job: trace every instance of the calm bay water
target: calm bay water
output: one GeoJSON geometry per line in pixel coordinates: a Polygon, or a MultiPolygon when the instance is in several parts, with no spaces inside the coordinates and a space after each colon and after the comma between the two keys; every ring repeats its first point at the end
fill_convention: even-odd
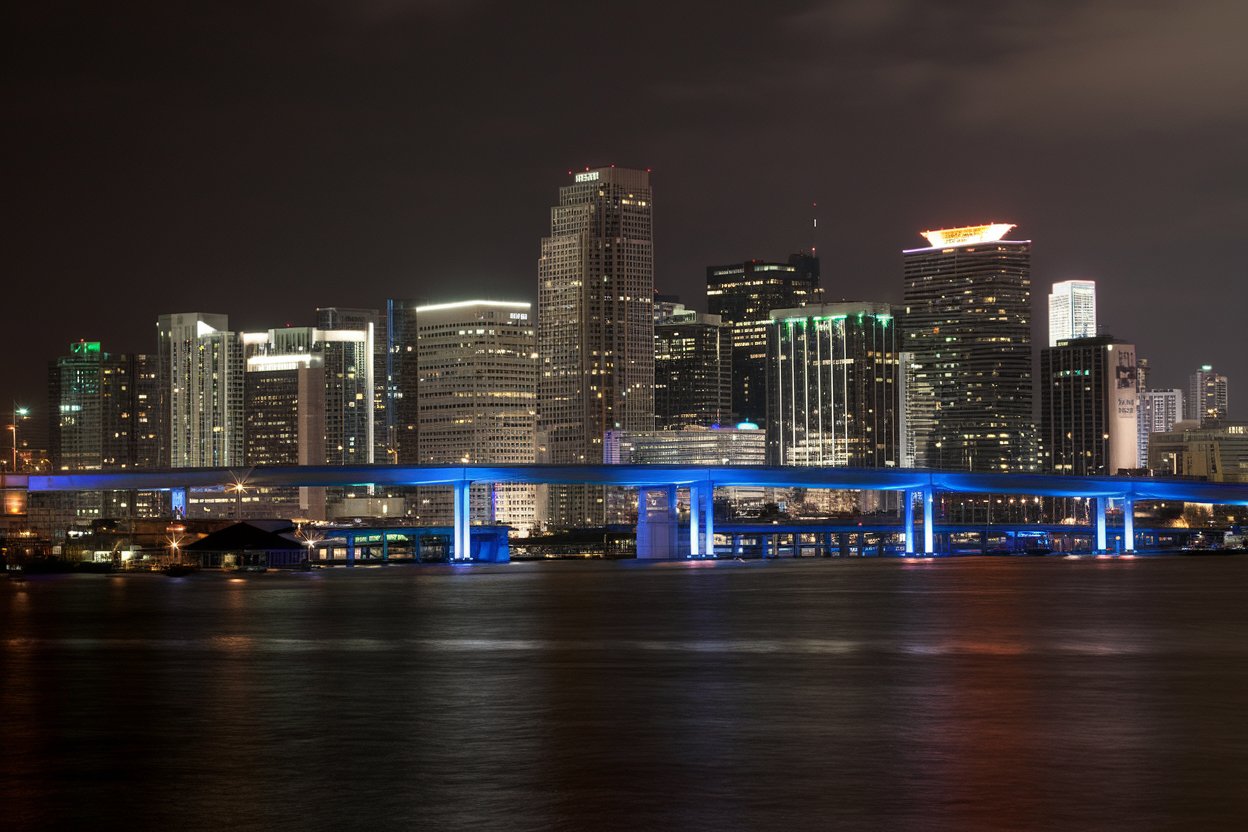
{"type": "Polygon", "coordinates": [[[340,570],[246,576],[48,576],[0,583],[0,810],[5,828],[256,829],[706,829],[1243,828],[1248,822],[1248,557],[1158,558],[1132,560],[982,559],[654,564],[607,562],[340,570]]]}

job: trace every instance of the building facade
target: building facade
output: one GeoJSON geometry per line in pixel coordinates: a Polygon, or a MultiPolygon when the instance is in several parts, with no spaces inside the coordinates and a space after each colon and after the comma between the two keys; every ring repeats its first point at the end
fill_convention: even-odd
{"type": "Polygon", "coordinates": [[[731,418],[731,350],[728,330],[717,316],[688,310],[676,303],[668,316],[655,322],[655,429],[674,430],[693,425],[709,426],[728,423],[731,418]]]}
{"type": "Polygon", "coordinates": [[[1221,421],[1229,418],[1228,378],[1216,372],[1211,365],[1203,365],[1189,376],[1188,393],[1185,403],[1185,416],[1187,420],[1198,422],[1202,426],[1211,422],[1221,421]]]}
{"type": "Polygon", "coordinates": [[[1070,280],[1055,283],[1048,298],[1049,318],[1049,347],[1055,346],[1061,341],[1079,338],[1089,338],[1097,336],[1096,299],[1096,281],[1084,280],[1070,280]]]}
{"type": "Polygon", "coordinates": [[[1041,430],[1049,469],[1055,473],[1092,476],[1117,474],[1121,471],[1139,468],[1136,350],[1134,346],[1108,336],[1061,341],[1057,346],[1041,349],[1041,430]]]}
{"type": "Polygon", "coordinates": [[[1139,420],[1139,457],[1141,465],[1148,464],[1150,437],[1153,433],[1171,432],[1178,422],[1183,421],[1184,401],[1183,390],[1176,388],[1169,389],[1143,389],[1140,393],[1139,420]]]}
{"type": "Polygon", "coordinates": [[[924,232],[930,246],[903,251],[904,289],[903,350],[914,355],[907,428],[914,436],[916,466],[933,469],[996,472],[1028,470],[1034,449],[1030,434],[1032,422],[1031,242],[1002,239],[1013,226],[1001,223],[924,232]]]}
{"type": "Polygon", "coordinates": [[[158,360],[166,445],[161,451],[162,465],[169,467],[227,467],[244,463],[243,390],[244,378],[243,345],[238,333],[230,331],[227,315],[194,312],[163,315],[158,318],[158,360]]]}
{"type": "Polygon", "coordinates": [[[735,420],[763,424],[767,416],[767,395],[766,391],[768,338],[771,311],[805,306],[820,300],[820,268],[818,257],[801,253],[790,256],[787,262],[754,261],[707,267],[707,296],[709,313],[720,316],[722,323],[728,327],[732,353],[732,409],[735,420]]]}
{"type": "Polygon", "coordinates": [[[1153,434],[1150,439],[1148,467],[1159,475],[1193,477],[1215,482],[1233,482],[1248,483],[1248,422],[1228,422],[1215,425],[1199,426],[1189,423],[1177,426],[1172,431],[1153,434]]]}
{"type": "MultiPolygon", "coordinates": [[[[534,462],[538,373],[535,332],[529,302],[475,300],[422,306],[417,309],[417,360],[419,375],[419,462],[423,464],[521,464],[534,462]]],[[[538,522],[535,487],[520,484],[474,485],[470,492],[470,515],[477,523],[510,525],[526,533],[532,531],[538,522]]],[[[422,489],[421,516],[450,517],[452,504],[448,493],[422,489]]]]}
{"type": "Polygon", "coordinates": [[[379,354],[379,343],[384,347],[384,333],[380,343],[378,336],[379,311],[373,309],[329,307],[317,309],[317,331],[324,358],[327,463],[344,465],[367,464],[386,460],[386,415],[384,410],[385,382],[376,375],[375,368],[386,360],[383,352],[379,354]]]}
{"type": "Polygon", "coordinates": [[[821,304],[772,312],[767,363],[768,416],[765,424],[770,464],[866,467],[891,467],[901,464],[899,405],[902,371],[893,309],[888,303],[850,302],[821,304]]]}
{"type": "MultiPolygon", "coordinates": [[[[550,234],[542,239],[538,271],[538,350],[541,360],[538,394],[539,441],[544,461],[558,464],[591,463],[602,459],[604,433],[609,430],[649,430],[654,424],[654,303],[653,198],[649,172],[610,167],[579,171],[559,190],[559,202],[551,210],[550,234]]],[[[602,488],[587,486],[551,487],[546,520],[557,527],[599,525],[607,520],[607,502],[602,488]]]]}

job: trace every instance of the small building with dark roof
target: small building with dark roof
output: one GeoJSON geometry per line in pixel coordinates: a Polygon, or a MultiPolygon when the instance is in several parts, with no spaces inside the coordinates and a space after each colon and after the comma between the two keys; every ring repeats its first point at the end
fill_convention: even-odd
{"type": "Polygon", "coordinates": [[[307,546],[292,534],[285,534],[265,529],[247,522],[240,522],[213,533],[182,548],[187,557],[202,568],[243,569],[276,568],[297,569],[307,562],[307,546]]]}

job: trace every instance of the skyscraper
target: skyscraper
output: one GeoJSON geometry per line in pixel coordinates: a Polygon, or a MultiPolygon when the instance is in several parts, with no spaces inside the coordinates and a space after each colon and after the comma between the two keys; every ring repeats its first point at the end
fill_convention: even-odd
{"type": "Polygon", "coordinates": [[[1139,413],[1139,459],[1142,466],[1147,462],[1151,434],[1172,431],[1176,423],[1183,419],[1184,405],[1184,397],[1181,388],[1141,390],[1139,413]]]}
{"type": "Polygon", "coordinates": [[[1045,453],[1049,455],[1049,466],[1054,473],[1081,475],[1110,475],[1140,467],[1138,446],[1136,353],[1134,345],[1123,343],[1109,336],[1099,336],[1094,338],[1072,339],[1041,350],[1041,429],[1045,453]]]}
{"type": "Polygon", "coordinates": [[[907,430],[914,433],[916,464],[925,468],[990,472],[1027,470],[1034,455],[1029,438],[1032,414],[1030,241],[1003,240],[1013,225],[1001,223],[923,232],[930,246],[903,251],[905,286],[904,295],[903,350],[914,354],[913,383],[908,393],[914,409],[907,414],[907,430]]]}
{"type": "Polygon", "coordinates": [[[399,464],[413,464],[419,461],[417,431],[419,415],[417,398],[418,382],[416,319],[417,302],[409,300],[388,299],[386,304],[385,325],[385,364],[376,371],[384,376],[384,402],[386,461],[399,464]]]}
{"type": "Polygon", "coordinates": [[[1049,347],[1056,346],[1059,341],[1096,336],[1096,281],[1084,280],[1070,280],[1053,284],[1049,299],[1049,347]]]}
{"type": "Polygon", "coordinates": [[[675,303],[669,316],[655,322],[655,428],[662,430],[674,430],[689,426],[709,426],[728,422],[731,418],[731,354],[728,329],[721,324],[719,316],[695,312],[675,303]]]}
{"type": "Polygon", "coordinates": [[[1228,377],[1215,372],[1211,365],[1203,365],[1189,376],[1188,394],[1185,403],[1185,416],[1187,420],[1196,421],[1202,426],[1210,422],[1226,420],[1229,414],[1228,403],[1228,377]]]}
{"type": "Polygon", "coordinates": [[[892,306],[883,302],[825,303],[772,312],[768,353],[768,403],[767,430],[768,460],[771,464],[867,467],[891,467],[900,464],[900,443],[898,414],[901,367],[892,306]]]}
{"type": "Polygon", "coordinates": [[[69,354],[52,360],[49,370],[49,402],[52,413],[50,440],[53,471],[108,470],[154,467],[151,403],[155,394],[150,356],[105,353],[99,341],[72,342],[69,354]]]}
{"type": "MultiPolygon", "coordinates": [[[[525,302],[474,300],[417,307],[417,358],[419,373],[419,462],[429,464],[521,464],[534,462],[537,384],[537,363],[531,305],[525,302]]],[[[470,515],[475,522],[508,524],[529,532],[537,523],[536,488],[522,484],[474,485],[470,493],[470,515]]],[[[438,495],[430,512],[448,520],[451,512],[450,495],[438,495]]]]}
{"type": "MultiPolygon", "coordinates": [[[[653,199],[648,171],[606,167],[577,172],[559,191],[559,202],[551,210],[551,233],[542,239],[538,273],[538,351],[541,362],[538,393],[539,436],[547,462],[559,464],[602,462],[604,433],[608,430],[650,430],[654,423],[654,259],[652,229],[653,199]]],[[[602,488],[581,486],[551,487],[547,521],[556,526],[597,525],[606,520],[606,504],[602,488]]]]}
{"type": "Polygon", "coordinates": [[[758,261],[707,267],[707,296],[709,313],[718,315],[729,329],[732,352],[732,407],[735,419],[763,424],[767,416],[766,388],[768,333],[770,329],[770,313],[775,310],[796,308],[816,302],[819,297],[820,264],[816,256],[798,253],[790,256],[786,263],[758,261]]]}
{"type": "Polygon", "coordinates": [[[163,315],[158,318],[158,357],[163,409],[167,428],[167,445],[162,451],[162,463],[171,467],[222,467],[244,464],[243,407],[244,372],[242,343],[237,333],[230,331],[226,315],[195,312],[163,315]]]}
{"type": "Polygon", "coordinates": [[[386,417],[384,411],[385,383],[376,377],[375,366],[385,363],[385,355],[378,352],[378,311],[374,309],[328,307],[317,309],[317,328],[324,355],[327,456],[328,464],[370,464],[386,456],[386,417]]]}

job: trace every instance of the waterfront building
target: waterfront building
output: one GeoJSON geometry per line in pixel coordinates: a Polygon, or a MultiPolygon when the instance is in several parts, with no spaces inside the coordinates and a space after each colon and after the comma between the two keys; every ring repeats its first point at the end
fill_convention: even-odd
{"type": "Polygon", "coordinates": [[[636,464],[714,466],[735,465],[766,465],[766,437],[764,432],[751,423],[743,423],[735,427],[688,426],[673,430],[635,431],[608,431],[606,438],[604,462],[608,464],[636,464]]]}
{"type": "Polygon", "coordinates": [[[1229,415],[1228,400],[1228,378],[1216,372],[1211,365],[1203,365],[1189,376],[1188,393],[1185,403],[1185,416],[1187,420],[1195,421],[1202,425],[1227,419],[1229,415]]]}
{"type": "MultiPolygon", "coordinates": [[[[538,371],[535,334],[529,302],[472,300],[421,306],[416,309],[417,360],[420,392],[418,407],[419,462],[423,464],[518,464],[534,462],[538,371]]],[[[470,516],[476,523],[510,525],[528,534],[537,524],[536,488],[522,484],[479,485],[470,489],[470,516]]],[[[453,508],[446,490],[422,489],[420,500],[421,521],[433,517],[449,521],[453,508]]]]}
{"type": "Polygon", "coordinates": [[[1089,338],[1097,336],[1096,295],[1096,283],[1090,280],[1069,280],[1053,284],[1052,290],[1048,298],[1049,318],[1049,346],[1054,347],[1061,341],[1082,338],[1089,338]]]}
{"type": "Polygon", "coordinates": [[[1155,433],[1150,436],[1148,467],[1159,475],[1190,477],[1221,483],[1248,483],[1248,422],[1225,421],[1218,424],[1200,426],[1193,422],[1182,422],[1175,425],[1171,431],[1155,433]]]}
{"type": "Polygon", "coordinates": [[[327,458],[329,464],[369,464],[386,459],[386,415],[384,410],[385,380],[376,378],[375,367],[385,362],[385,354],[378,354],[378,343],[385,344],[384,336],[379,342],[377,330],[380,313],[374,309],[329,307],[317,309],[317,328],[324,358],[327,458]]]}
{"type": "Polygon", "coordinates": [[[1030,242],[1003,239],[1013,225],[997,223],[923,232],[930,245],[903,251],[905,287],[902,349],[915,355],[906,428],[914,433],[916,465],[927,468],[979,472],[1009,472],[1029,469],[1033,443],[1029,435],[1032,413],[1030,242]]]}
{"type": "Polygon", "coordinates": [[[227,315],[192,312],[161,315],[158,320],[158,361],[166,444],[161,450],[161,465],[169,467],[210,467],[240,465],[244,460],[243,409],[243,348],[238,333],[230,331],[227,315]]]}
{"type": "Polygon", "coordinates": [[[416,310],[419,304],[413,300],[388,299],[386,305],[385,330],[385,365],[377,370],[384,373],[384,400],[386,460],[399,464],[414,464],[419,459],[417,433],[419,416],[417,402],[418,379],[419,375],[416,357],[416,310]]]}
{"type": "Polygon", "coordinates": [[[1091,338],[1072,339],[1041,350],[1041,431],[1049,469],[1056,473],[1082,475],[1113,475],[1140,467],[1138,443],[1136,352],[1134,345],[1120,342],[1109,335],[1091,338]]]}
{"type": "Polygon", "coordinates": [[[707,267],[708,312],[719,316],[729,330],[732,353],[732,407],[734,419],[764,424],[767,416],[767,351],[771,311],[808,305],[820,299],[820,267],[818,257],[799,253],[790,256],[787,262],[772,262],[757,260],[707,267]]]}
{"type": "Polygon", "coordinates": [[[770,464],[866,467],[894,467],[900,460],[900,426],[898,417],[901,368],[893,309],[889,304],[874,302],[827,303],[772,311],[767,353],[768,414],[765,423],[770,464]]]}
{"type": "Polygon", "coordinates": [[[1139,421],[1139,458],[1142,465],[1146,464],[1149,458],[1148,450],[1152,433],[1170,432],[1177,423],[1184,419],[1184,397],[1182,389],[1172,388],[1170,389],[1143,389],[1140,394],[1139,421]]]}
{"type": "Polygon", "coordinates": [[[728,328],[722,325],[720,317],[687,309],[677,302],[669,311],[669,316],[655,322],[655,428],[659,430],[675,430],[692,425],[710,426],[729,422],[731,415],[731,351],[728,328]]]}
{"type": "MultiPolygon", "coordinates": [[[[607,430],[650,430],[654,423],[654,258],[652,229],[653,197],[649,172],[604,166],[575,173],[559,191],[558,203],[551,209],[550,234],[542,239],[538,273],[538,352],[541,362],[538,392],[539,434],[544,460],[558,465],[601,461],[603,437],[607,430]]],[[[593,486],[562,486],[550,488],[547,521],[557,527],[600,525],[608,519],[604,489],[593,486]]]]}

